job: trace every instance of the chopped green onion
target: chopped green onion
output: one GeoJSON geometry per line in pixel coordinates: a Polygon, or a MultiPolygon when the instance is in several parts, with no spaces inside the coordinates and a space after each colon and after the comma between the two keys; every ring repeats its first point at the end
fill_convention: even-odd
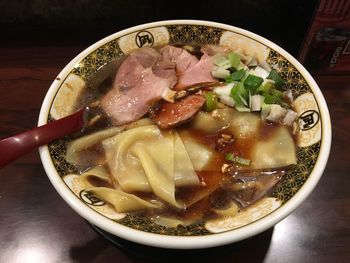
{"type": "Polygon", "coordinates": [[[228,59],[230,62],[232,66],[232,67],[237,68],[239,66],[240,62],[240,55],[236,53],[232,52],[228,54],[228,59]]]}
{"type": "Polygon", "coordinates": [[[267,79],[271,79],[271,80],[275,81],[275,84],[277,88],[278,88],[282,87],[285,83],[285,82],[278,74],[276,70],[271,70],[267,78],[267,79]]]}
{"type": "Polygon", "coordinates": [[[235,71],[228,76],[225,80],[226,83],[230,83],[234,81],[239,81],[245,78],[246,74],[246,71],[243,69],[239,69],[241,70],[235,71]]]}
{"type": "Polygon", "coordinates": [[[261,106],[264,99],[264,97],[258,94],[254,95],[253,94],[250,98],[250,107],[251,111],[259,111],[261,110],[261,106]]]}
{"type": "Polygon", "coordinates": [[[242,157],[236,156],[235,158],[235,162],[242,165],[249,166],[251,161],[251,160],[243,158],[242,157]]]}
{"type": "Polygon", "coordinates": [[[239,112],[251,112],[250,108],[237,104],[235,104],[235,109],[239,112]]]}
{"type": "Polygon", "coordinates": [[[228,161],[243,165],[248,166],[250,165],[251,160],[247,159],[237,156],[236,156],[232,153],[226,153],[225,158],[228,161]]]}
{"type": "Polygon", "coordinates": [[[242,96],[240,92],[239,91],[238,95],[240,99],[246,107],[247,105],[248,107],[248,103],[246,99],[242,96]]]}
{"type": "Polygon", "coordinates": [[[270,92],[270,94],[280,98],[280,100],[283,96],[283,92],[282,92],[279,90],[275,89],[271,89],[270,92]]]}
{"type": "Polygon", "coordinates": [[[227,69],[231,67],[231,63],[228,59],[221,55],[218,55],[214,57],[213,62],[215,65],[221,68],[227,69]]]}
{"type": "Polygon", "coordinates": [[[290,105],[284,101],[282,100],[281,99],[280,104],[281,106],[286,109],[290,109],[290,105]]]}
{"type": "Polygon", "coordinates": [[[264,98],[265,96],[264,103],[269,104],[276,104],[280,102],[280,98],[278,96],[272,95],[268,93],[263,93],[264,98]]]}
{"type": "Polygon", "coordinates": [[[236,71],[237,71],[237,69],[233,67],[228,68],[229,72],[232,73],[236,71]]]}
{"type": "Polygon", "coordinates": [[[213,90],[213,92],[217,95],[220,102],[229,106],[234,107],[235,103],[233,99],[230,95],[231,90],[235,83],[230,83],[223,86],[215,87],[213,90]]]}
{"type": "Polygon", "coordinates": [[[253,75],[248,75],[248,76],[244,81],[244,86],[248,89],[254,91],[263,83],[263,78],[253,75]]]}
{"type": "Polygon", "coordinates": [[[234,156],[233,153],[226,153],[225,158],[227,161],[233,161],[234,160],[234,156]]]}
{"type": "Polygon", "coordinates": [[[238,95],[239,90],[238,86],[240,83],[237,84],[237,85],[232,88],[230,92],[230,96],[232,97],[236,104],[238,104],[236,103],[242,104],[238,95]]]}
{"type": "Polygon", "coordinates": [[[262,104],[261,113],[261,119],[263,120],[267,119],[266,118],[269,114],[271,109],[271,105],[269,104],[262,103],[264,104],[262,104]]]}
{"type": "Polygon", "coordinates": [[[261,93],[265,96],[265,98],[264,102],[267,104],[287,104],[282,100],[283,94],[283,93],[277,89],[271,88],[266,94],[265,92],[261,93]]]}
{"type": "Polygon", "coordinates": [[[221,79],[225,79],[230,76],[230,74],[229,70],[223,68],[217,67],[213,69],[211,73],[213,77],[221,79]]]}
{"type": "Polygon", "coordinates": [[[239,82],[231,89],[230,94],[230,95],[234,100],[236,104],[241,105],[247,104],[246,99],[247,101],[248,96],[248,92],[244,87],[243,83],[241,82],[239,82]]]}
{"type": "MultiPolygon", "coordinates": [[[[255,66],[257,67],[250,69],[250,74],[260,77],[264,79],[266,79],[269,74],[270,73],[263,68],[259,66],[255,66]]],[[[249,66],[251,66],[250,64],[249,66]]]]}
{"type": "Polygon", "coordinates": [[[245,77],[246,73],[244,69],[241,69],[232,73],[231,74],[231,79],[234,81],[239,81],[241,80],[245,77]]]}
{"type": "Polygon", "coordinates": [[[246,65],[242,62],[240,62],[239,67],[238,65],[237,70],[241,69],[248,70],[249,70],[248,66],[246,65]]]}
{"type": "Polygon", "coordinates": [[[266,82],[266,83],[261,85],[256,89],[256,93],[267,93],[271,90],[270,89],[274,88],[274,84],[270,82],[266,82]]]}
{"type": "Polygon", "coordinates": [[[232,75],[228,76],[229,77],[225,78],[225,83],[232,83],[233,82],[233,78],[232,80],[231,76],[232,75]]]}
{"type": "Polygon", "coordinates": [[[217,108],[218,98],[216,94],[212,92],[207,92],[206,94],[205,92],[206,106],[206,111],[210,112],[216,109],[217,108]]]}

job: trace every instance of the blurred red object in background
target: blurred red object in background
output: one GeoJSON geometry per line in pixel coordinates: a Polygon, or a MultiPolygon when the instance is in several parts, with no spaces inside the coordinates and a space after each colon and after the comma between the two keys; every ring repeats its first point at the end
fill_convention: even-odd
{"type": "Polygon", "coordinates": [[[306,36],[298,58],[306,67],[310,71],[315,75],[324,74],[332,75],[337,74],[346,74],[350,73],[350,0],[321,0],[315,14],[314,19],[306,36]]]}

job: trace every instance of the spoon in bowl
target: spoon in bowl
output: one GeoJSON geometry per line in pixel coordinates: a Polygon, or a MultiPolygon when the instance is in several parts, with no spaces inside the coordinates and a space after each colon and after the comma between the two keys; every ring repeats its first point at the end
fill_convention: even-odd
{"type": "Polygon", "coordinates": [[[26,154],[32,150],[38,147],[49,143],[64,136],[78,131],[84,128],[87,123],[88,123],[89,107],[86,107],[73,114],[63,118],[32,129],[22,133],[0,140],[0,168],[4,167],[4,166],[22,156],[26,154]]]}

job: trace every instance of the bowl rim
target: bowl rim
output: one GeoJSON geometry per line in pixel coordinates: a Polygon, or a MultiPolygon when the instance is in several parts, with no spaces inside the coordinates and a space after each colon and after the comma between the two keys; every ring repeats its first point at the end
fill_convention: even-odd
{"type": "Polygon", "coordinates": [[[149,28],[171,25],[193,25],[215,27],[225,30],[239,33],[260,42],[268,47],[273,49],[286,58],[301,74],[309,85],[313,93],[318,105],[322,121],[321,132],[322,134],[320,152],[314,167],[308,178],[299,190],[284,204],[273,212],[254,222],[236,229],[214,234],[201,236],[171,236],[151,233],[138,230],[119,224],[112,220],[107,218],[90,208],[79,199],[69,188],[57,172],[49,153],[48,146],[46,145],[39,148],[40,157],[46,173],[55,189],[70,207],[89,222],[106,231],[124,239],[141,244],[151,246],[163,248],[182,249],[191,249],[206,248],[224,245],[242,240],[260,233],[270,228],[293,212],[309,195],[315,187],[323,173],[328,159],[331,145],[331,121],[327,105],[323,96],[317,84],[310,74],[295,58],[282,48],[265,38],[247,30],[226,24],[202,20],[184,20],[167,20],[147,23],[125,29],[112,34],[94,43],[81,52],[64,67],[52,83],[43,101],[39,115],[38,126],[42,125],[47,123],[48,116],[52,101],[57,91],[61,84],[62,79],[69,74],[74,66],[94,50],[110,41],[133,32],[149,28]]]}

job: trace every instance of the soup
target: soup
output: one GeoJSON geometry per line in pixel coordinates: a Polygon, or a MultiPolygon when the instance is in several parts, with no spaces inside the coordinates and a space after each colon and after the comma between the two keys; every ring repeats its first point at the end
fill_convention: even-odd
{"type": "Polygon", "coordinates": [[[172,227],[205,221],[212,218],[233,217],[261,198],[270,194],[285,174],[296,162],[295,145],[296,113],[293,109],[293,98],[290,90],[286,90],[283,79],[265,62],[255,57],[220,46],[167,45],[155,48],[142,48],[101,68],[88,82],[88,87],[75,107],[90,106],[93,112],[89,126],[71,140],[67,147],[67,161],[75,165],[80,173],[80,181],[84,188],[114,207],[117,212],[134,214],[149,218],[159,224],[172,227]]]}

